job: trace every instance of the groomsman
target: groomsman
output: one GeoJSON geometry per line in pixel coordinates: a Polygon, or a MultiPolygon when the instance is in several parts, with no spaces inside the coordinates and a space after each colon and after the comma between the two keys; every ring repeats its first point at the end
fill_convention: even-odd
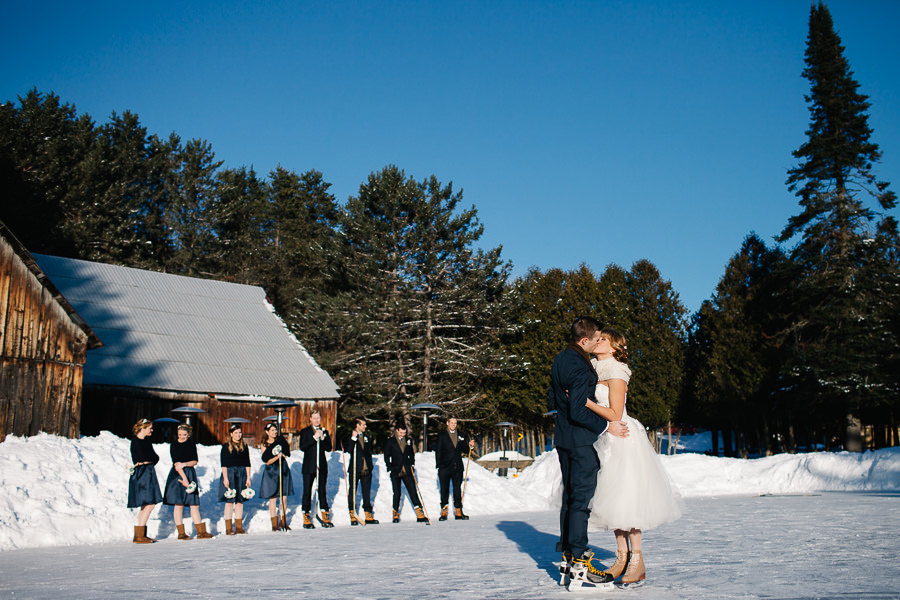
{"type": "Polygon", "coordinates": [[[374,518],[371,500],[371,487],[373,468],[372,450],[370,440],[365,434],[367,424],[364,418],[355,418],[354,428],[350,436],[345,439],[343,445],[343,451],[350,455],[350,459],[348,471],[348,503],[351,525],[358,526],[359,518],[356,513],[356,493],[357,487],[361,487],[362,495],[362,506],[365,513],[365,524],[376,524],[380,522],[374,518]]]}
{"type": "Polygon", "coordinates": [[[391,478],[393,490],[393,523],[399,523],[399,512],[401,496],[401,480],[405,487],[415,510],[418,522],[428,522],[421,505],[416,486],[413,472],[415,459],[411,441],[407,437],[407,429],[405,424],[401,421],[396,425],[394,434],[387,440],[384,449],[384,459],[391,478]]]}
{"type": "Polygon", "coordinates": [[[310,416],[310,425],[300,431],[299,448],[303,453],[302,473],[304,486],[302,499],[303,527],[309,529],[314,528],[310,514],[313,486],[314,481],[318,480],[318,501],[321,513],[319,520],[323,527],[334,527],[329,517],[329,508],[326,491],[328,470],[326,452],[332,451],[332,442],[327,430],[321,427],[321,416],[318,410],[314,410],[310,416]]]}
{"type": "Polygon", "coordinates": [[[475,444],[474,439],[467,440],[457,429],[458,421],[456,417],[451,416],[447,421],[447,428],[438,435],[435,450],[435,459],[440,487],[441,509],[440,521],[446,521],[448,517],[448,505],[450,485],[452,480],[453,488],[453,495],[456,520],[466,520],[470,518],[462,512],[462,500],[461,489],[464,471],[463,457],[475,444]]]}

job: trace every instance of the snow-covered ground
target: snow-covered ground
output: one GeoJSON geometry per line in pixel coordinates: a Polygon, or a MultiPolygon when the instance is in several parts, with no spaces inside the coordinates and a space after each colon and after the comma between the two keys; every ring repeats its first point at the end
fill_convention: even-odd
{"type": "MultiPolygon", "coordinates": [[[[176,541],[170,507],[159,506],[153,513],[147,530],[162,543],[146,546],[131,544],[133,512],[125,508],[129,441],[107,433],[74,441],[44,434],[30,438],[10,437],[0,445],[0,551],[0,596],[41,598],[120,597],[129,591],[140,597],[167,597],[184,588],[190,598],[218,598],[238,592],[276,597],[359,598],[538,598],[559,596],[553,575],[553,541],[558,532],[559,469],[554,452],[543,454],[516,478],[501,478],[471,461],[464,506],[472,521],[436,523],[439,499],[432,453],[417,455],[419,483],[434,526],[415,524],[412,508],[404,497],[401,525],[389,524],[391,488],[381,457],[377,455],[373,492],[378,526],[350,528],[346,508],[346,490],[339,452],[329,459],[329,493],[336,529],[301,530],[297,495],[289,499],[290,533],[271,533],[265,502],[256,499],[246,505],[247,536],[218,536],[211,540],[176,541]]],[[[639,598],[780,598],[813,597],[900,598],[900,448],[862,454],[824,453],[773,456],[749,461],[691,454],[660,457],[688,503],[683,519],[645,534],[649,583],[640,590],[618,591],[639,598]]],[[[223,525],[221,505],[215,502],[219,447],[200,447],[201,512],[216,535],[223,525]]],[[[590,537],[600,559],[607,561],[614,551],[611,533],[595,532],[590,537]]],[[[157,445],[159,480],[164,482],[171,463],[167,445],[157,445]]],[[[256,487],[261,466],[258,450],[250,450],[256,487]]],[[[290,459],[295,482],[299,482],[300,452],[290,459]]]]}

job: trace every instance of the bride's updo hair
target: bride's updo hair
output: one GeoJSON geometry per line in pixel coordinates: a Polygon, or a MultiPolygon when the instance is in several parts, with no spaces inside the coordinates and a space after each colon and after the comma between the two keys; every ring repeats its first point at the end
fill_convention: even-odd
{"type": "Polygon", "coordinates": [[[606,336],[609,340],[612,348],[612,356],[618,361],[624,364],[628,365],[628,354],[626,340],[624,336],[615,330],[610,328],[601,328],[601,334],[606,336]]]}

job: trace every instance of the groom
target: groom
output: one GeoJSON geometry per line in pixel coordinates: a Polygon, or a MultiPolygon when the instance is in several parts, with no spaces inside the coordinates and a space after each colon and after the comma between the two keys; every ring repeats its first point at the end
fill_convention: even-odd
{"type": "Polygon", "coordinates": [[[600,324],[592,317],[580,317],[572,324],[568,346],[559,353],[553,363],[549,393],[549,408],[556,411],[554,443],[558,454],[564,487],[560,517],[560,540],[555,548],[564,555],[560,569],[564,577],[571,568],[572,579],[596,584],[610,582],[613,578],[590,565],[593,554],[588,548],[587,526],[590,513],[589,506],[595,491],[600,462],[593,446],[599,435],[605,432],[620,437],[628,436],[627,426],[621,422],[608,422],[587,408],[586,400],[593,400],[598,378],[590,362],[592,352],[601,339],[600,324]]]}

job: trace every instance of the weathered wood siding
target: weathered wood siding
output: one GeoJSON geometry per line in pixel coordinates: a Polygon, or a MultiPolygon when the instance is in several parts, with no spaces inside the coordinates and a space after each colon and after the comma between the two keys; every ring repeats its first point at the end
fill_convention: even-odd
{"type": "MultiPolygon", "coordinates": [[[[228,438],[228,425],[224,420],[233,416],[251,420],[244,425],[244,435],[251,444],[258,443],[265,424],[263,418],[275,414],[272,410],[264,408],[265,402],[220,400],[208,395],[158,391],[133,388],[116,388],[87,386],[84,393],[82,431],[83,435],[96,435],[104,429],[125,438],[131,434],[134,423],[143,418],[153,419],[168,417],[184,419],[171,411],[183,405],[204,409],[206,414],[191,415],[191,422],[194,427],[194,439],[201,444],[210,445],[223,443],[228,438]]],[[[282,430],[296,448],[297,439],[295,434],[301,429],[309,425],[309,416],[314,408],[318,408],[322,416],[322,425],[334,436],[336,427],[337,402],[333,400],[301,401],[298,406],[286,410],[282,430]]],[[[154,428],[154,442],[164,441],[166,426],[154,428]]]]}
{"type": "Polygon", "coordinates": [[[74,438],[79,434],[82,382],[88,337],[24,263],[7,240],[0,235],[0,442],[9,434],[23,436],[34,435],[41,431],[74,438]]]}

